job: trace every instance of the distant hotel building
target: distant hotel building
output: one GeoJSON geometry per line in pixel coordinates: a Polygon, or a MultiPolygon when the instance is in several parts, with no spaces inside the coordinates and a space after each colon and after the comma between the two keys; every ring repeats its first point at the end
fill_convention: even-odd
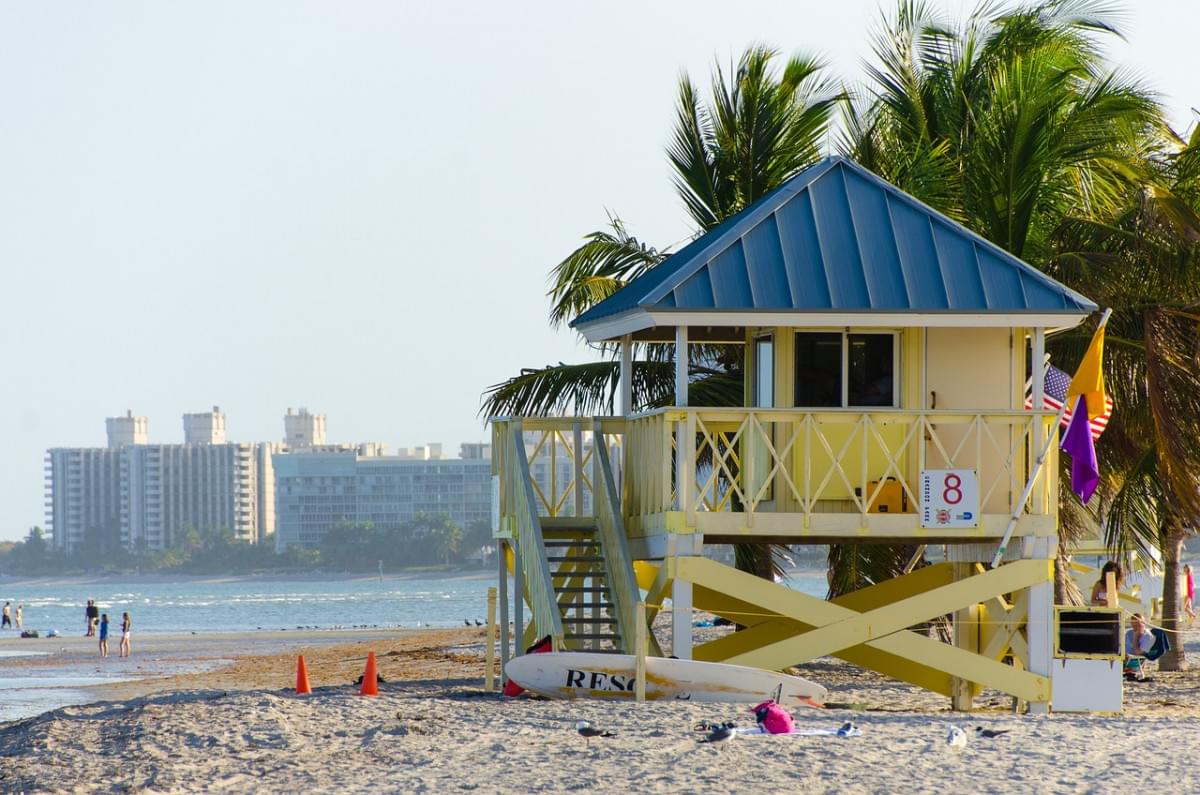
{"type": "Polygon", "coordinates": [[[201,530],[230,530],[237,538],[253,543],[265,542],[275,531],[275,488],[272,456],[279,451],[296,450],[335,452],[349,451],[379,454],[383,445],[327,445],[325,441],[326,416],[288,409],[284,418],[285,440],[281,443],[236,443],[227,441],[225,415],[217,406],[210,412],[183,414],[184,444],[148,444],[148,419],[127,412],[125,416],[106,419],[107,448],[54,448],[46,453],[46,520],[55,547],[66,550],[99,549],[160,550],[171,546],[188,526],[201,530]]]}
{"type": "Polygon", "coordinates": [[[84,547],[159,550],[169,546],[188,525],[201,529],[228,529],[241,539],[255,543],[272,528],[263,524],[272,518],[263,510],[260,495],[272,493],[273,485],[260,471],[256,444],[225,442],[225,416],[217,406],[210,412],[183,415],[185,443],[148,445],[148,419],[131,414],[106,420],[108,448],[55,448],[47,452],[47,522],[55,547],[71,551],[84,547]]]}
{"type": "MultiPolygon", "coordinates": [[[[420,447],[400,449],[396,456],[383,456],[368,450],[335,453],[302,451],[273,455],[276,484],[276,550],[282,551],[291,545],[319,547],[328,532],[339,525],[369,523],[378,528],[395,528],[422,514],[446,514],[463,529],[476,520],[491,523],[492,505],[491,445],[487,443],[462,443],[458,459],[442,458],[442,445],[433,442],[420,447]]],[[[551,485],[549,455],[540,455],[530,468],[534,481],[544,494],[554,496],[567,514],[574,508],[571,467],[559,465],[555,484],[551,485]]],[[[591,490],[585,490],[583,513],[591,511],[591,490]]],[[[571,454],[559,444],[558,461],[566,462],[571,454]]],[[[535,434],[526,441],[531,449],[539,442],[535,434]]]]}
{"type": "MultiPolygon", "coordinates": [[[[491,445],[486,443],[462,444],[459,459],[444,459],[440,443],[402,449],[390,457],[381,443],[328,444],[325,415],[287,409],[284,442],[235,443],[226,441],[225,416],[216,406],[213,411],[183,415],[184,444],[148,444],[148,420],[131,413],[106,420],[107,448],[54,448],[46,456],[46,521],[55,547],[69,551],[92,549],[160,550],[171,547],[188,526],[204,531],[229,529],[237,538],[253,543],[273,542],[280,552],[291,545],[318,547],[329,530],[343,523],[370,523],[379,528],[397,527],[422,514],[446,514],[463,529],[475,521],[490,522],[492,510],[491,445]]],[[[545,455],[531,465],[534,481],[545,494],[562,495],[563,506],[569,510],[572,490],[568,468],[559,468],[557,483],[552,485],[545,455]]],[[[590,509],[590,493],[585,494],[584,512],[590,509]]]]}
{"type": "Polygon", "coordinates": [[[421,447],[404,449],[394,456],[383,456],[369,449],[346,452],[301,451],[274,455],[273,459],[276,481],[276,549],[282,551],[292,545],[318,547],[328,532],[340,524],[370,523],[378,528],[395,528],[422,514],[446,514],[462,528],[475,521],[490,522],[492,500],[490,444],[463,444],[459,459],[442,459],[440,443],[421,447]]]}

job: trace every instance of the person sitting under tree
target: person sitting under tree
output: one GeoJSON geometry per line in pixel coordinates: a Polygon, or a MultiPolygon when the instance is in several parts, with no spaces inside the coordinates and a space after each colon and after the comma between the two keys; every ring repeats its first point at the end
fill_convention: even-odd
{"type": "Polygon", "coordinates": [[[1154,645],[1155,639],[1149,629],[1145,618],[1139,613],[1134,613],[1130,620],[1130,626],[1125,635],[1125,653],[1124,676],[1135,679],[1140,674],[1143,658],[1150,652],[1154,645]]]}

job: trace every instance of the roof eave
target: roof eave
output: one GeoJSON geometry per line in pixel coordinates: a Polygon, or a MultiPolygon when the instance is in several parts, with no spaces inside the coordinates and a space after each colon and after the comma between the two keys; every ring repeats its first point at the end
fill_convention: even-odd
{"type": "Polygon", "coordinates": [[[660,309],[649,310],[639,307],[575,326],[576,330],[592,343],[619,339],[623,336],[658,327],[814,327],[898,328],[939,327],[979,328],[983,327],[1036,328],[1059,331],[1076,327],[1095,310],[1091,309],[973,312],[937,311],[772,311],[750,310],[741,311],[660,309]]]}

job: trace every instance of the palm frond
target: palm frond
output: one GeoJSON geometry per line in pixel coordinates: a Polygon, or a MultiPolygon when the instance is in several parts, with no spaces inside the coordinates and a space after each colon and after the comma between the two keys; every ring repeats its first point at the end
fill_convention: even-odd
{"type": "Polygon", "coordinates": [[[548,294],[552,302],[550,321],[552,326],[562,326],[579,314],[613,294],[629,281],[665,259],[666,255],[652,247],[646,245],[630,234],[619,217],[609,215],[609,229],[592,232],[585,237],[585,243],[571,253],[551,271],[552,286],[548,294]]]}

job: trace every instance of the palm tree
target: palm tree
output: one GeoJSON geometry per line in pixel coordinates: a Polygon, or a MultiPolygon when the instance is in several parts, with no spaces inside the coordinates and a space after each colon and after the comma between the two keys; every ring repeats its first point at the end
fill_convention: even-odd
{"type": "MultiPolygon", "coordinates": [[[[846,122],[840,146],[844,153],[1002,247],[1096,298],[1104,296],[1068,270],[1053,272],[1061,230],[1071,222],[1112,218],[1155,177],[1147,158],[1161,148],[1164,127],[1151,94],[1134,81],[1106,68],[1099,40],[1120,33],[1110,7],[1100,2],[1051,0],[1014,9],[984,2],[961,26],[949,25],[920,0],[901,0],[896,14],[874,38],[876,63],[868,66],[867,91],[846,105],[846,122]]],[[[1091,329],[1052,340],[1051,349],[1062,362],[1077,362],[1091,329]]],[[[1085,512],[1072,510],[1072,498],[1063,493],[1062,536],[1069,541],[1090,520],[1085,512]]],[[[874,563],[858,561],[855,566],[885,576],[898,559],[893,550],[882,549],[874,563]]],[[[1059,584],[1069,583],[1064,566],[1059,567],[1059,584]]]]}
{"type": "Polygon", "coordinates": [[[901,0],[896,17],[876,34],[874,48],[877,64],[868,66],[868,102],[849,106],[841,148],[847,155],[1017,256],[1033,263],[1045,262],[1051,252],[1051,238],[1063,218],[1070,214],[1103,215],[1119,209],[1132,186],[1145,180],[1141,154],[1162,122],[1150,91],[1120,73],[1106,69],[1097,35],[1119,33],[1108,2],[1050,0],[1013,10],[984,2],[960,28],[949,26],[922,1],[901,0]]]}
{"type": "MultiPolygon", "coordinates": [[[[1114,309],[1108,332],[1106,376],[1117,410],[1098,450],[1104,479],[1095,512],[1106,528],[1108,544],[1115,549],[1160,549],[1164,557],[1163,626],[1170,631],[1179,627],[1180,597],[1178,587],[1183,540],[1192,532],[1200,513],[1200,248],[1200,127],[1179,150],[1152,161],[1157,178],[1155,189],[1133,193],[1124,212],[1099,222],[1078,221],[1065,225],[1060,235],[1064,252],[1050,267],[1114,309]]],[[[1181,670],[1185,663],[1182,643],[1175,643],[1159,665],[1166,670],[1181,670]]],[[[1087,332],[1065,335],[1060,346],[1075,354],[1087,332]]]]}

